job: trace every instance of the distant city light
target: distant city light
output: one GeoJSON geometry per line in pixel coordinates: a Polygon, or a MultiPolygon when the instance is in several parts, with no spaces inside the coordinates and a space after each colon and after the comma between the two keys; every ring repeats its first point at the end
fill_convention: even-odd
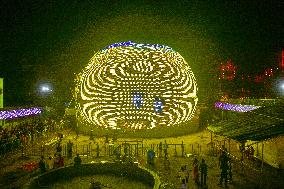
{"type": "Polygon", "coordinates": [[[77,103],[76,107],[80,110],[78,120],[86,121],[90,124],[102,127],[118,129],[123,128],[139,129],[144,128],[150,129],[159,126],[165,127],[178,125],[190,120],[193,116],[195,112],[198,99],[197,96],[197,84],[193,73],[189,65],[180,54],[168,46],[156,44],[140,44],[130,41],[126,42],[115,43],[96,53],[91,59],[83,71],[77,75],[75,93],[77,103]]]}
{"type": "Polygon", "coordinates": [[[260,108],[261,106],[248,105],[234,104],[224,103],[220,102],[216,102],[215,104],[215,108],[220,109],[232,111],[241,112],[246,112],[254,110],[260,108]]]}
{"type": "Polygon", "coordinates": [[[42,111],[42,109],[40,108],[35,107],[33,108],[24,109],[10,110],[4,111],[0,111],[0,120],[13,119],[15,118],[28,116],[40,114],[42,111]]]}

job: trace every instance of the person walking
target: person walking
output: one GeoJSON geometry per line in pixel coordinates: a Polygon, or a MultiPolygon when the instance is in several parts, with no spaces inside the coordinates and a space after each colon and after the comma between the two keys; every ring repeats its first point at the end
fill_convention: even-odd
{"type": "Polygon", "coordinates": [[[207,171],[208,167],[207,164],[206,164],[204,159],[202,159],[202,163],[200,165],[199,170],[200,168],[201,178],[201,186],[204,186],[202,185],[206,186],[207,171]]]}

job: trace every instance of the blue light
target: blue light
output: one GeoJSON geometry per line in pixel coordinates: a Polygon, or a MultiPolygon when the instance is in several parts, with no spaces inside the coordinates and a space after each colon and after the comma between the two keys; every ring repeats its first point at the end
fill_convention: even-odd
{"type": "Polygon", "coordinates": [[[163,103],[161,99],[157,97],[155,97],[154,102],[154,111],[157,113],[162,113],[163,105],[163,103]]]}
{"type": "Polygon", "coordinates": [[[216,102],[215,104],[215,108],[226,110],[234,111],[239,112],[247,112],[260,108],[261,106],[248,105],[234,104],[224,103],[220,102],[216,102]]]}
{"type": "Polygon", "coordinates": [[[140,93],[134,93],[133,98],[133,103],[136,108],[136,109],[140,109],[143,103],[143,101],[142,94],[140,93]]]}
{"type": "Polygon", "coordinates": [[[0,120],[12,119],[22,117],[34,115],[40,114],[42,113],[42,109],[37,107],[33,107],[33,108],[22,109],[8,110],[4,111],[0,111],[0,120]]]}

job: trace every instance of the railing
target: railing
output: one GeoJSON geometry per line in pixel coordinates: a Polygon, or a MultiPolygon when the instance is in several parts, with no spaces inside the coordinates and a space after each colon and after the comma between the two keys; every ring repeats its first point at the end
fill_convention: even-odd
{"type": "MultiPolygon", "coordinates": [[[[122,156],[124,155],[134,157],[142,157],[146,155],[148,150],[152,149],[155,153],[155,157],[164,157],[167,152],[169,157],[184,157],[194,155],[199,155],[201,152],[201,150],[206,147],[197,143],[191,144],[185,144],[184,142],[172,144],[171,143],[167,144],[163,143],[155,144],[156,143],[149,144],[142,141],[118,141],[115,143],[93,143],[93,142],[82,144],[76,143],[72,145],[72,156],[78,154],[84,157],[88,158],[111,157],[115,156],[118,154],[122,156]],[[166,152],[165,151],[166,147],[166,152]]],[[[26,156],[46,156],[44,157],[53,156],[56,152],[56,146],[58,145],[59,139],[52,142],[37,144],[39,143],[32,143],[26,146],[22,146],[22,154],[26,156]]],[[[68,156],[68,144],[61,142],[62,149],[61,156],[68,156]]]]}

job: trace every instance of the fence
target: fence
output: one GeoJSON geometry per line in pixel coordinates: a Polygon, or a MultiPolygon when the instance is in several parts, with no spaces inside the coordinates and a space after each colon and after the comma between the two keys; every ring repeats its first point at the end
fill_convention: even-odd
{"type": "MultiPolygon", "coordinates": [[[[151,149],[155,151],[157,157],[163,157],[167,152],[170,157],[185,157],[188,155],[199,155],[202,149],[201,145],[197,143],[193,144],[184,144],[184,142],[175,144],[167,144],[163,143],[155,144],[151,144],[143,143],[143,141],[119,141],[115,143],[103,143],[105,144],[93,143],[92,142],[85,144],[72,144],[72,154],[78,154],[87,158],[110,157],[115,156],[117,153],[121,155],[125,155],[135,157],[141,157],[146,155],[148,150],[151,149]]],[[[56,154],[56,147],[59,141],[58,140],[47,145],[45,144],[31,144],[27,146],[22,146],[22,153],[26,156],[42,156],[40,155],[48,156],[56,154]]],[[[68,143],[61,143],[62,149],[61,155],[68,156],[68,143]]]]}
{"type": "MultiPolygon", "coordinates": [[[[219,141],[210,143],[206,145],[202,145],[198,143],[189,144],[185,144],[184,142],[172,144],[164,143],[148,143],[144,141],[140,140],[136,140],[132,141],[117,141],[114,143],[93,143],[93,142],[81,144],[76,142],[72,147],[72,151],[73,155],[78,154],[86,158],[91,159],[102,157],[105,158],[111,158],[116,157],[117,153],[121,155],[126,155],[132,157],[145,157],[149,148],[155,151],[157,157],[164,157],[166,150],[170,157],[185,157],[188,155],[200,155],[203,149],[203,153],[204,155],[207,151],[204,150],[207,146],[208,154],[213,156],[217,156],[220,154],[223,143],[219,141]]],[[[283,182],[278,173],[276,169],[262,169],[260,164],[257,166],[249,160],[241,161],[241,159],[232,155],[232,165],[233,173],[237,173],[264,189],[273,187],[279,189],[283,182]]],[[[30,144],[27,146],[23,146],[22,151],[24,155],[29,156],[39,156],[44,155],[45,157],[49,155],[53,155],[56,151],[56,147],[59,140],[51,141],[46,145],[35,143],[30,144]]],[[[62,143],[62,156],[68,156],[68,143],[62,143]]]]}

